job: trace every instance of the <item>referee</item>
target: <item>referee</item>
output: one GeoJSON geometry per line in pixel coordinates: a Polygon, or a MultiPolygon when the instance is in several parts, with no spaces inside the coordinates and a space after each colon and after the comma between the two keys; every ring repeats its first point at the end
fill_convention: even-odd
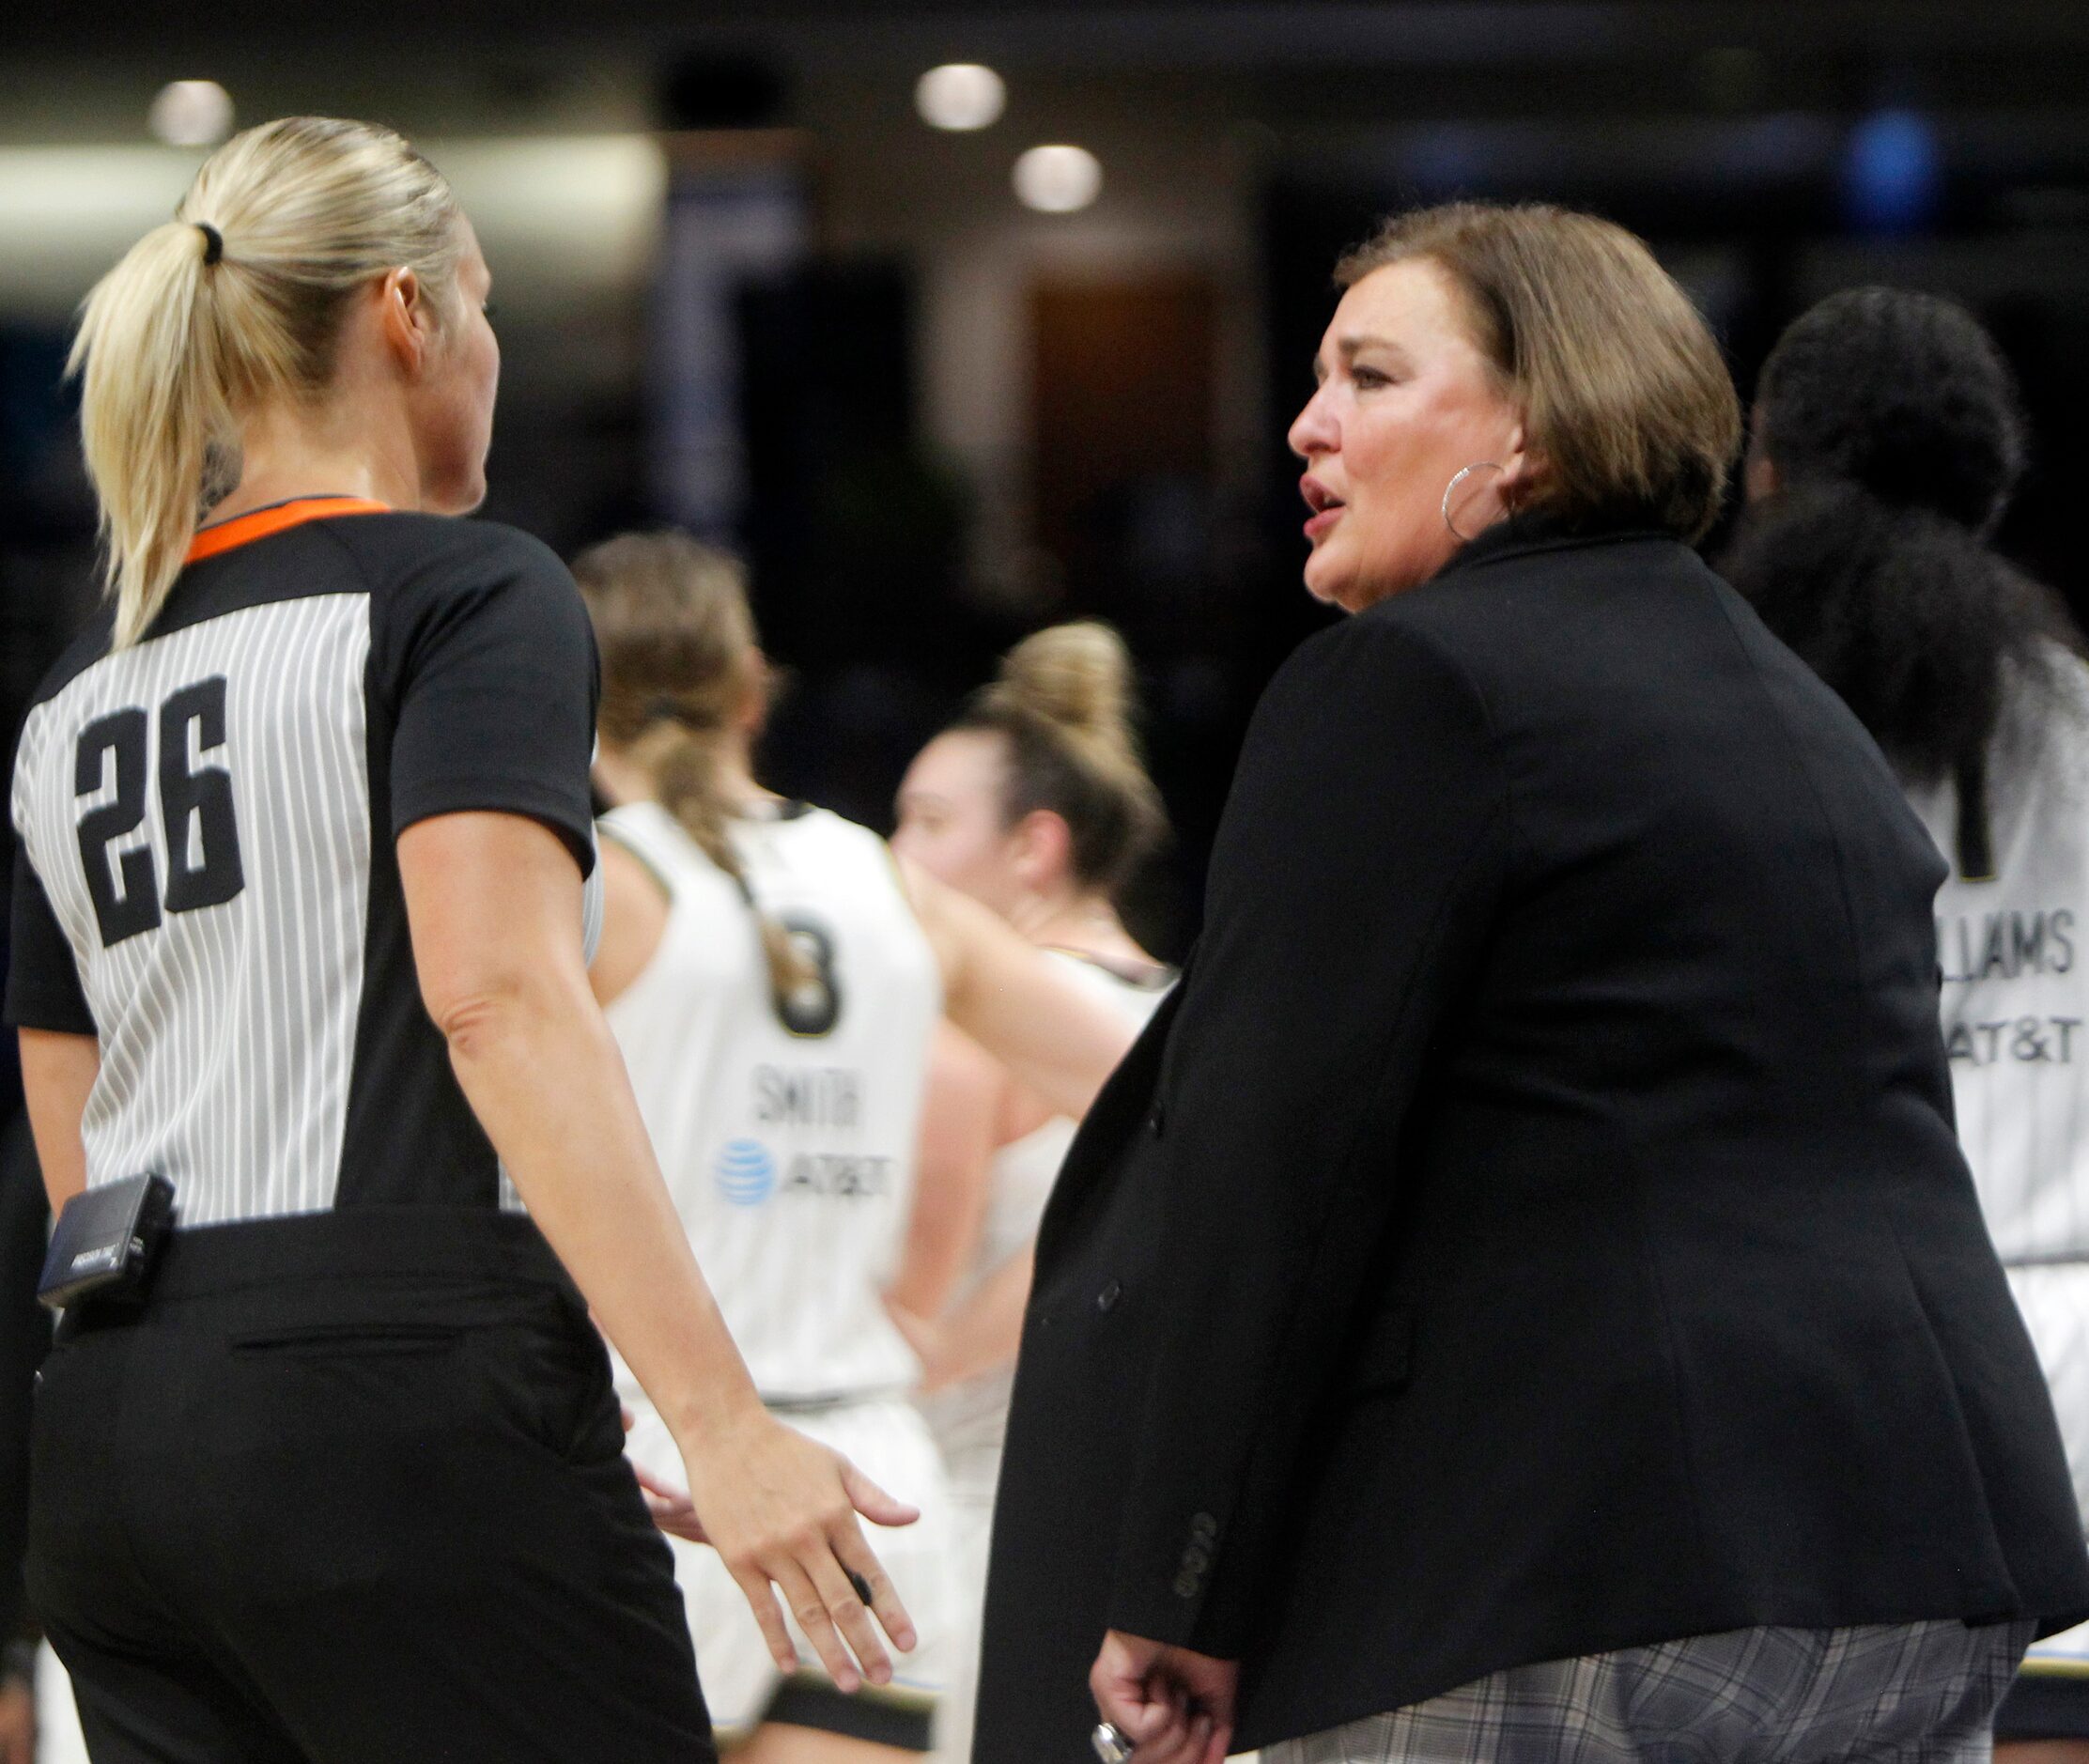
{"type": "Polygon", "coordinates": [[[764,1412],[687,1246],[584,970],[583,905],[597,902],[587,777],[596,696],[587,618],[570,579],[549,551],[514,531],[454,518],[480,503],[498,369],[484,257],[441,177],[395,134],[351,122],[292,118],[242,133],[208,161],[171,222],[146,235],[91,294],[76,346],[86,458],[103,514],[113,605],[45,679],[23,731],[10,799],[20,847],[6,1016],[20,1030],[28,1106],[53,1205],[148,1174],[172,1184],[177,1224],[138,1292],[69,1306],[37,1400],[28,1576],[31,1597],[71,1676],[96,1763],[451,1758],[678,1764],[713,1756],[670,1559],[628,1470],[595,1313],[672,1426],[700,1521],[779,1645],[778,1586],[838,1677],[850,1648],[873,1683],[891,1670],[870,1617],[903,1648],[911,1629],[854,1516],[904,1524],[911,1513],[764,1412]]]}

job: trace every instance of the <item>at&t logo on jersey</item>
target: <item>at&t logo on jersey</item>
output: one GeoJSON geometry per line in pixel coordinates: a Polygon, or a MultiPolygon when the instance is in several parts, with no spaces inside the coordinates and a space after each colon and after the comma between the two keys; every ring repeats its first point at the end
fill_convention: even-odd
{"type": "Polygon", "coordinates": [[[751,1138],[737,1138],[727,1142],[721,1149],[715,1168],[716,1181],[724,1199],[736,1206],[750,1207],[763,1203],[776,1188],[777,1162],[765,1145],[751,1138]]]}

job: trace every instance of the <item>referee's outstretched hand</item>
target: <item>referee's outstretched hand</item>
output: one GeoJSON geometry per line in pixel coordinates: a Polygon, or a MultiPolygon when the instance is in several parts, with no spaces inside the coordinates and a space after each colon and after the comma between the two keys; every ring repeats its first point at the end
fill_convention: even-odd
{"type": "Polygon", "coordinates": [[[854,1693],[863,1680],[882,1686],[891,1679],[891,1664],[876,1628],[905,1653],[917,1644],[914,1626],[858,1523],[858,1515],[888,1527],[913,1524],[920,1511],[886,1493],[843,1457],[757,1409],[720,1435],[682,1443],[694,1519],[746,1596],[781,1670],[793,1673],[800,1663],[776,1597],[779,1589],[839,1690],[854,1693]]]}

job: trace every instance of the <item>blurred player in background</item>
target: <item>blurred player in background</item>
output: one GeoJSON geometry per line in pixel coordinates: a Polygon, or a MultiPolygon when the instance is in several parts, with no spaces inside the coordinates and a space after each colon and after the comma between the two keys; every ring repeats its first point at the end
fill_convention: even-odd
{"type": "Polygon", "coordinates": [[[768,679],[737,563],[676,533],[623,535],[575,561],[605,665],[597,781],[616,805],[602,818],[607,925],[593,972],[685,1225],[770,1411],[838,1450],[922,1513],[917,1525],[877,1536],[922,1637],[890,1686],[860,1688],[859,1674],[818,1671],[798,1635],[766,1652],[729,1578],[673,1496],[682,1473],[669,1428],[627,1376],[621,1387],[636,1416],[628,1446],[676,1542],[677,1568],[718,1729],[750,1759],[833,1764],[925,1753],[952,1639],[952,1518],[941,1459],[908,1397],[921,1368],[883,1305],[912,1201],[919,1117],[932,1032],[945,1010],[1024,1074],[1060,1109],[1081,1112],[1131,1038],[1122,1017],[1062,977],[979,906],[927,878],[905,878],[879,837],[831,813],[777,797],[755,782],[750,754],[767,708],[768,679]]]}
{"type": "MultiPolygon", "coordinates": [[[[1166,835],[1165,810],[1137,751],[1131,660],[1114,629],[1085,621],[1037,632],[1008,654],[996,682],[981,690],[912,764],[899,792],[896,851],[991,908],[1134,1029],[1143,1027],[1174,977],[1125,931],[1115,906],[1117,894],[1166,835]]],[[[891,1304],[924,1361],[923,1406],[950,1467],[960,1546],[964,1635],[939,1729],[938,1755],[952,1761],[969,1757],[979,1632],[993,1504],[1038,1222],[1077,1123],[949,1024],[939,1036],[922,1136],[921,1190],[891,1304]]]]}
{"type": "MultiPolygon", "coordinates": [[[[1872,286],[1836,293],[1796,320],[1774,348],[1760,379],[1746,483],[1750,504],[1724,568],[1770,626],[1843,696],[1891,759],[1951,871],[1937,898],[1942,1014],[1960,1139],[1988,1223],[2050,1383],[2081,1509],[2089,1516],[2089,981],[2081,940],[2089,921],[2089,669],[2058,599],[1997,556],[1988,541],[2026,465],[2027,439],[2011,371],[1992,339],[1962,307],[1925,294],[1872,286]]],[[[1999,1757],[2016,1764],[2089,1761],[2089,1632],[2076,1630],[2035,1645],[1995,1718],[1999,1757]]]]}

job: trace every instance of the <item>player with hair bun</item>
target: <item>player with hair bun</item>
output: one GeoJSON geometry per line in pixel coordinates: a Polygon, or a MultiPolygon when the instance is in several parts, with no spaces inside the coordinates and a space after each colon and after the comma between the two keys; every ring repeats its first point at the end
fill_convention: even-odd
{"type": "MultiPolygon", "coordinates": [[[[1122,641],[1108,625],[1085,620],[1038,631],[1009,652],[995,681],[976,693],[914,761],[900,789],[894,849],[990,907],[1136,1029],[1151,1016],[1174,977],[1125,932],[1114,901],[1167,834],[1165,809],[1137,752],[1133,667],[1122,641]]],[[[924,1406],[950,1467],[959,1531],[967,1627],[962,1671],[949,1694],[938,1755],[953,1761],[968,1757],[980,1616],[994,1499],[1037,1224],[1076,1125],[958,1030],[947,1025],[939,1040],[923,1137],[922,1195],[893,1297],[895,1311],[925,1358],[924,1406]]]]}

